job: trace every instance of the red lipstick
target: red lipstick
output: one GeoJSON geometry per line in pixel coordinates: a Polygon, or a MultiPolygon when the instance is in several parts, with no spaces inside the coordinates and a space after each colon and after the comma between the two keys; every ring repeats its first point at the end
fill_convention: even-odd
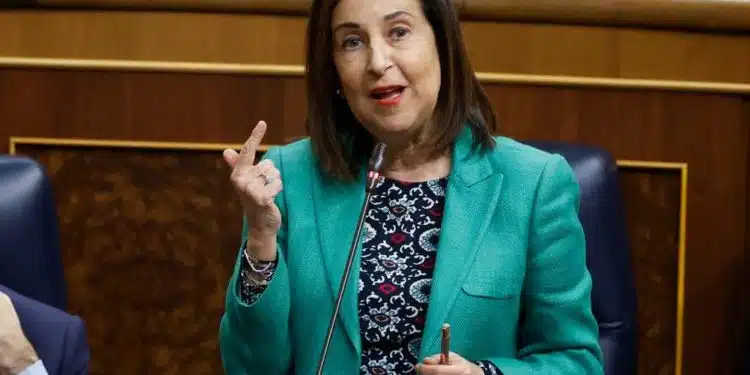
{"type": "Polygon", "coordinates": [[[389,86],[380,86],[370,91],[370,97],[377,101],[378,104],[385,106],[390,106],[399,104],[402,98],[405,87],[396,85],[389,86]]]}

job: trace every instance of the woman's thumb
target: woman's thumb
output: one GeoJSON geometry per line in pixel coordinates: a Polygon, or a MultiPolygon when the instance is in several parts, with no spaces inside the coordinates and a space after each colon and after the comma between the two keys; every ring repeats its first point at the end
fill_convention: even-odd
{"type": "Polygon", "coordinates": [[[235,150],[229,149],[227,149],[223,151],[223,156],[225,161],[230,168],[234,168],[238,159],[239,155],[235,150]]]}

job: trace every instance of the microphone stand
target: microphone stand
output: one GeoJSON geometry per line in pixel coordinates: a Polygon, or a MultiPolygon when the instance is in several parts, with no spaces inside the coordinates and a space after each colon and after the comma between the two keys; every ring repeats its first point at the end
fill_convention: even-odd
{"type": "Polygon", "coordinates": [[[367,177],[366,193],[350,248],[344,272],[342,276],[336,301],[333,313],[329,322],[326,337],[319,361],[316,373],[318,375],[322,375],[325,363],[335,327],[343,297],[350,275],[353,262],[359,242],[369,203],[373,190],[380,176],[379,171],[382,165],[385,148],[385,144],[378,144],[375,148],[370,164],[370,170],[367,177]]]}

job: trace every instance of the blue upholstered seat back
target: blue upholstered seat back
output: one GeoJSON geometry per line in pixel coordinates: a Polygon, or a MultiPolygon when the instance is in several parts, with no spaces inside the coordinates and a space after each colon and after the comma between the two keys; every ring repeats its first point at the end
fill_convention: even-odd
{"type": "Polygon", "coordinates": [[[50,184],[43,168],[36,162],[27,158],[9,155],[0,155],[0,283],[28,297],[58,308],[66,310],[66,290],[60,253],[57,211],[50,184]]]}

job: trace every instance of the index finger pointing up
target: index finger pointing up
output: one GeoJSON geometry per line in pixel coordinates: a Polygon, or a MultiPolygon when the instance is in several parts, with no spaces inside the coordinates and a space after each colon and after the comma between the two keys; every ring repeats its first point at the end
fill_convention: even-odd
{"type": "Polygon", "coordinates": [[[244,144],[241,150],[239,158],[238,163],[249,164],[253,164],[255,160],[257,150],[265,134],[267,129],[267,124],[263,121],[259,121],[257,125],[254,128],[250,136],[244,144]]]}

